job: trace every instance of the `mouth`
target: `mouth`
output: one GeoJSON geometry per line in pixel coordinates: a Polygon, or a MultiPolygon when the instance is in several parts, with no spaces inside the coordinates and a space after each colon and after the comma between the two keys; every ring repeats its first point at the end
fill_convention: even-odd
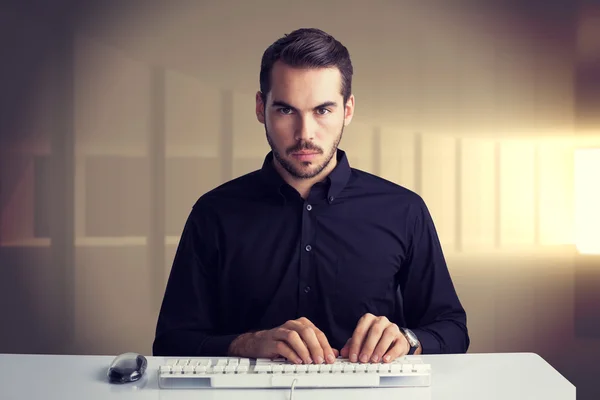
{"type": "Polygon", "coordinates": [[[313,159],[319,155],[319,152],[311,151],[301,151],[299,152],[295,152],[291,154],[292,156],[293,157],[301,161],[309,161],[313,159]]]}

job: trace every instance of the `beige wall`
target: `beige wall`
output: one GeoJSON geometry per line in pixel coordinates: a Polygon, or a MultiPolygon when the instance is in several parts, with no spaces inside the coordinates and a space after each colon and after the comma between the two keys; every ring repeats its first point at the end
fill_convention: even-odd
{"type": "Polygon", "coordinates": [[[162,16],[114,17],[114,23],[88,22],[77,37],[74,46],[73,177],[74,259],[66,273],[51,262],[54,254],[42,222],[47,212],[43,156],[50,154],[52,85],[38,86],[20,135],[13,135],[2,144],[0,222],[0,313],[5,322],[0,332],[0,352],[114,354],[130,350],[150,354],[158,308],[183,223],[195,199],[225,180],[259,168],[268,149],[263,128],[254,117],[254,94],[258,84],[258,62],[265,47],[277,37],[299,26],[317,26],[330,31],[349,47],[355,66],[356,117],[341,140],[353,166],[376,174],[421,193],[431,210],[460,296],[467,310],[473,352],[537,351],[576,384],[591,387],[592,362],[600,353],[600,337],[579,336],[574,329],[578,256],[574,250],[573,150],[581,146],[600,146],[600,134],[577,134],[573,80],[575,68],[573,26],[553,15],[470,5],[452,7],[381,1],[323,5],[318,17],[309,6],[256,10],[244,2],[231,9],[226,2],[208,2],[170,11],[162,16]],[[157,215],[149,198],[157,190],[164,194],[163,211],[157,215]],[[158,234],[164,237],[164,249],[160,250],[150,241],[158,234]],[[151,172],[164,161],[164,180],[151,172]],[[165,119],[156,116],[155,103],[160,105],[165,119]],[[155,137],[164,138],[164,146],[156,146],[155,137]],[[373,22],[363,20],[371,12],[373,22]]]}

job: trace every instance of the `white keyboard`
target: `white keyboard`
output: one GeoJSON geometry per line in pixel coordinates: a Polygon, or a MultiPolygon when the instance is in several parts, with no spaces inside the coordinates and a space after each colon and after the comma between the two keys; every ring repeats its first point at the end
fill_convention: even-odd
{"type": "Polygon", "coordinates": [[[325,388],[380,387],[417,387],[430,386],[431,376],[431,366],[423,362],[420,356],[406,356],[389,363],[353,363],[346,359],[338,358],[334,364],[292,364],[282,359],[208,358],[171,359],[159,367],[158,376],[159,387],[163,389],[192,388],[325,388]]]}

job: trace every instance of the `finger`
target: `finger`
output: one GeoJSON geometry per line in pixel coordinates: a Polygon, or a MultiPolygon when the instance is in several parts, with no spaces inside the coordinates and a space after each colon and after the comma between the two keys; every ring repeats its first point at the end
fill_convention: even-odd
{"type": "Polygon", "coordinates": [[[371,357],[371,361],[375,362],[379,362],[390,348],[394,342],[401,334],[399,329],[396,324],[390,324],[384,331],[379,342],[375,348],[371,357]]]}
{"type": "Polygon", "coordinates": [[[347,340],[347,341],[340,351],[340,355],[344,358],[349,358],[349,347],[350,339],[347,340]]]}
{"type": "Polygon", "coordinates": [[[335,362],[335,360],[337,357],[330,345],[326,336],[324,333],[313,325],[313,329],[318,340],[323,353],[323,356],[326,362],[330,364],[335,362]]]}
{"type": "Polygon", "coordinates": [[[277,340],[285,342],[300,358],[305,364],[310,364],[312,360],[311,361],[310,353],[306,345],[298,333],[298,332],[292,329],[287,329],[283,328],[276,331],[274,338],[277,340]]]}
{"type": "Polygon", "coordinates": [[[332,349],[334,356],[337,359],[340,355],[340,351],[339,351],[336,349],[332,349]]]}
{"type": "Polygon", "coordinates": [[[388,363],[394,361],[396,358],[401,357],[407,354],[410,348],[409,344],[407,340],[404,335],[400,335],[396,340],[393,345],[385,354],[383,358],[384,363],[388,363]]]}
{"type": "MultiPolygon", "coordinates": [[[[332,350],[332,349],[325,334],[319,329],[309,320],[303,317],[297,320],[300,324],[311,327],[318,342],[318,349],[316,343],[314,347],[308,346],[311,353],[313,357],[313,361],[318,364],[321,364],[324,360],[328,363],[334,363],[336,357],[332,350]]],[[[308,345],[307,339],[302,333],[301,336],[308,345]]],[[[313,335],[311,333],[307,333],[308,337],[312,338],[313,335]]]]}
{"type": "Polygon", "coordinates": [[[308,349],[311,358],[314,363],[319,364],[323,363],[324,359],[324,354],[323,349],[315,331],[312,326],[306,325],[296,329],[298,333],[308,349]]]}
{"type": "Polygon", "coordinates": [[[349,348],[348,346],[344,346],[340,351],[340,353],[341,357],[345,358],[349,358],[349,348]]]}
{"type": "Polygon", "coordinates": [[[287,360],[296,364],[302,364],[302,359],[285,341],[277,340],[272,342],[274,347],[271,352],[278,354],[282,357],[286,358],[287,360]]]}
{"type": "Polygon", "coordinates": [[[362,347],[364,341],[371,325],[374,321],[375,317],[370,314],[365,314],[359,321],[352,336],[350,340],[349,347],[349,358],[351,362],[358,362],[358,354],[362,347]]]}
{"type": "Polygon", "coordinates": [[[370,327],[367,335],[360,350],[359,357],[360,362],[365,363],[369,362],[372,358],[373,352],[380,341],[385,330],[390,324],[389,320],[384,317],[380,317],[373,322],[370,327]]]}

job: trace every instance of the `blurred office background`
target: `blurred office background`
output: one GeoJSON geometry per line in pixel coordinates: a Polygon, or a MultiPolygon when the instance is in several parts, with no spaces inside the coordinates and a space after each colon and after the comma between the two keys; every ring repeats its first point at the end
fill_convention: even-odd
{"type": "Polygon", "coordinates": [[[218,184],[259,168],[268,149],[263,128],[253,115],[261,54],[275,39],[299,27],[318,27],[331,33],[349,48],[355,68],[356,115],[341,143],[352,166],[381,176],[422,194],[433,215],[457,289],[467,311],[473,352],[537,352],[577,386],[580,398],[597,398],[600,394],[592,379],[600,374],[600,255],[600,236],[591,217],[600,204],[589,200],[600,185],[600,174],[590,166],[599,155],[577,153],[579,149],[600,147],[600,7],[592,2],[558,1],[270,1],[210,1],[164,2],[15,2],[0,6],[0,40],[2,50],[0,120],[0,352],[35,353],[114,354],[132,350],[150,355],[159,305],[184,222],[195,199],[218,184]]]}

